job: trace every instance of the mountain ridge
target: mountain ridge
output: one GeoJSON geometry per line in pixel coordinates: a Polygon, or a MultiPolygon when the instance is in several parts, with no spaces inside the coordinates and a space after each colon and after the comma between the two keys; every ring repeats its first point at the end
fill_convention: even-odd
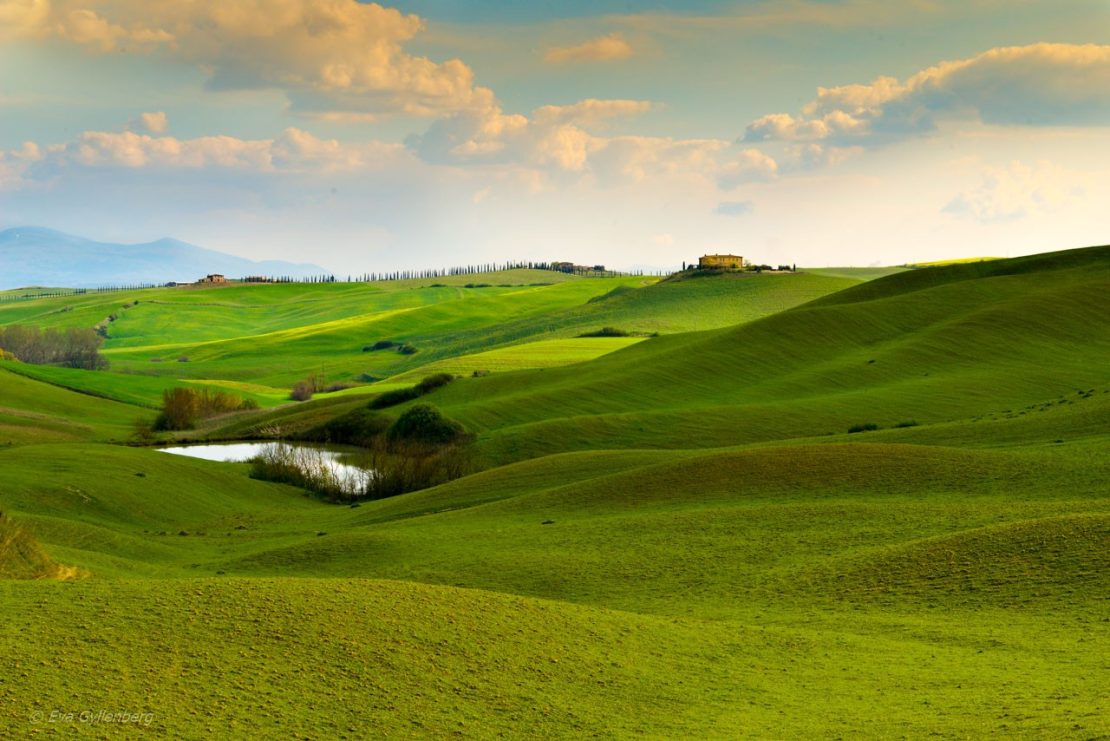
{"type": "Polygon", "coordinates": [[[44,227],[22,226],[0,230],[0,290],[40,285],[90,288],[105,285],[191,281],[209,273],[220,273],[233,277],[248,275],[280,275],[299,277],[330,272],[317,265],[276,260],[256,261],[203,247],[170,237],[164,237],[148,242],[126,244],[98,241],[44,227]]]}

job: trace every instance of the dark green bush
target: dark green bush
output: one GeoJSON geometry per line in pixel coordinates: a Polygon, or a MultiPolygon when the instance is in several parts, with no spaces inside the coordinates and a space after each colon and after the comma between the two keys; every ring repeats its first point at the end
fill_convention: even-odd
{"type": "Polygon", "coordinates": [[[387,439],[391,444],[406,443],[415,443],[425,445],[445,445],[461,440],[466,433],[460,424],[443,416],[435,407],[425,404],[420,404],[407,409],[391,426],[387,432],[387,439]]]}
{"type": "Polygon", "coordinates": [[[398,344],[390,340],[379,340],[372,345],[364,346],[363,348],[363,352],[377,351],[394,347],[398,344]]]}
{"type": "Polygon", "coordinates": [[[398,346],[398,351],[400,354],[409,355],[415,354],[418,351],[416,347],[410,344],[406,343],[398,346]]]}
{"type": "Polygon", "coordinates": [[[368,409],[383,409],[403,403],[419,397],[419,393],[414,388],[410,388],[398,389],[385,392],[369,402],[368,409]]]}
{"type": "Polygon", "coordinates": [[[895,428],[906,428],[918,426],[919,423],[915,420],[911,419],[907,419],[899,422],[895,424],[895,428]]]}
{"type": "Polygon", "coordinates": [[[449,383],[454,380],[454,375],[447,373],[438,373],[426,377],[417,384],[414,388],[418,394],[423,395],[428,393],[449,383]]]}
{"type": "Polygon", "coordinates": [[[303,435],[304,440],[345,444],[368,447],[391,426],[392,419],[365,407],[360,407],[313,428],[303,435]]]}
{"type": "Polygon", "coordinates": [[[630,336],[628,332],[614,327],[603,327],[602,329],[577,335],[580,337],[626,337],[630,336]]]}
{"type": "Polygon", "coordinates": [[[849,428],[848,433],[856,433],[870,431],[874,431],[880,429],[879,425],[872,423],[867,423],[863,424],[857,424],[849,428]]]}

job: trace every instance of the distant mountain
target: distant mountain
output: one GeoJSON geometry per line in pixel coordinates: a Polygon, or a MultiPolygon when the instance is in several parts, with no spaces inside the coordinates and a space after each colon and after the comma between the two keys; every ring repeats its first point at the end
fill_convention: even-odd
{"type": "Polygon", "coordinates": [[[327,273],[325,269],[313,264],[298,264],[281,261],[253,261],[168,238],[141,244],[123,244],[100,242],[43,228],[19,227],[0,231],[0,289],[29,286],[80,287],[142,283],[165,283],[171,281],[193,281],[210,273],[220,273],[232,278],[254,275],[299,277],[327,273]]]}

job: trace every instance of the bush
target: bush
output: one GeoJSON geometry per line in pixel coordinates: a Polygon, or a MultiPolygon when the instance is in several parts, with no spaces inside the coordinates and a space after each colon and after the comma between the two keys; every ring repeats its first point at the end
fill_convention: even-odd
{"type": "Polygon", "coordinates": [[[465,431],[459,423],[444,417],[436,408],[430,405],[420,404],[407,409],[390,427],[386,435],[388,442],[392,445],[411,443],[422,445],[445,445],[459,441],[464,437],[465,431]]]}
{"type": "Polygon", "coordinates": [[[303,435],[303,439],[319,442],[325,442],[354,445],[364,447],[371,447],[392,424],[392,419],[365,407],[353,410],[311,429],[303,435]]]}
{"type": "Polygon", "coordinates": [[[177,387],[163,391],[163,408],[153,425],[153,430],[181,430],[194,428],[198,420],[224,413],[246,408],[257,408],[257,403],[252,400],[248,401],[229,393],[207,389],[197,389],[177,387]]]}
{"type": "Polygon", "coordinates": [[[438,373],[426,377],[419,382],[414,388],[419,395],[424,395],[441,387],[446,385],[454,380],[454,375],[447,373],[438,373]]]}
{"type": "Polygon", "coordinates": [[[331,384],[330,384],[323,389],[323,392],[329,393],[356,387],[356,384],[349,382],[336,382],[331,384]]]}
{"type": "Polygon", "coordinates": [[[363,348],[363,352],[377,351],[394,347],[398,344],[390,340],[379,340],[372,345],[364,346],[363,348]]]}
{"type": "Polygon", "coordinates": [[[856,433],[870,431],[874,431],[880,429],[879,425],[872,423],[866,423],[864,424],[860,424],[854,425],[848,429],[848,433],[856,433]]]}
{"type": "Polygon", "coordinates": [[[895,424],[895,428],[906,428],[918,426],[919,423],[915,420],[911,419],[907,419],[899,422],[895,424]]]}
{"type": "Polygon", "coordinates": [[[313,382],[309,380],[301,380],[295,384],[290,394],[290,399],[296,401],[306,401],[311,399],[315,390],[315,386],[313,382]]]}
{"type": "Polygon", "coordinates": [[[155,419],[154,430],[177,430],[190,429],[194,427],[199,413],[199,402],[195,390],[183,388],[174,388],[163,391],[163,408],[161,414],[155,419]]]}
{"type": "Polygon", "coordinates": [[[369,402],[368,409],[381,409],[393,406],[418,398],[420,394],[414,388],[410,388],[398,389],[385,392],[369,402]]]}
{"type": "Polygon", "coordinates": [[[190,360],[188,356],[187,356],[182,355],[177,358],[177,362],[182,363],[186,363],[190,360]]]}
{"type": "Polygon", "coordinates": [[[578,335],[578,337],[627,337],[631,335],[627,332],[613,327],[603,327],[602,329],[578,335]]]}
{"type": "Polygon", "coordinates": [[[406,343],[398,346],[398,353],[406,355],[413,355],[418,351],[417,348],[410,344],[406,343]]]}

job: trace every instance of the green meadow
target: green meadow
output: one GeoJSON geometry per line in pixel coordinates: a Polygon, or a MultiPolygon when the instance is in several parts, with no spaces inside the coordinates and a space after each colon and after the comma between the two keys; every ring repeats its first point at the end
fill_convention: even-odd
{"type": "Polygon", "coordinates": [[[94,372],[0,361],[0,726],[15,736],[79,732],[106,737],[144,730],[176,738],[294,737],[1013,738],[1102,738],[1110,733],[1110,250],[1098,247],[1012,259],[955,263],[909,270],[832,268],[787,274],[590,278],[527,270],[416,281],[150,290],[0,302],[0,324],[87,328],[105,321],[107,370],[94,372]],[[434,373],[454,374],[454,382],[382,412],[394,419],[415,403],[432,404],[471,433],[472,472],[442,485],[354,505],[332,505],[291,486],[252,479],[247,465],[167,455],[135,437],[136,420],[152,421],[166,389],[182,386],[223,390],[257,402],[258,408],[215,417],[158,441],[254,439],[311,430],[434,373]],[[337,387],[300,403],[288,400],[293,383],[314,374],[337,387]],[[126,720],[80,713],[132,713],[126,720]],[[607,327],[626,336],[589,337],[607,327]]]}

